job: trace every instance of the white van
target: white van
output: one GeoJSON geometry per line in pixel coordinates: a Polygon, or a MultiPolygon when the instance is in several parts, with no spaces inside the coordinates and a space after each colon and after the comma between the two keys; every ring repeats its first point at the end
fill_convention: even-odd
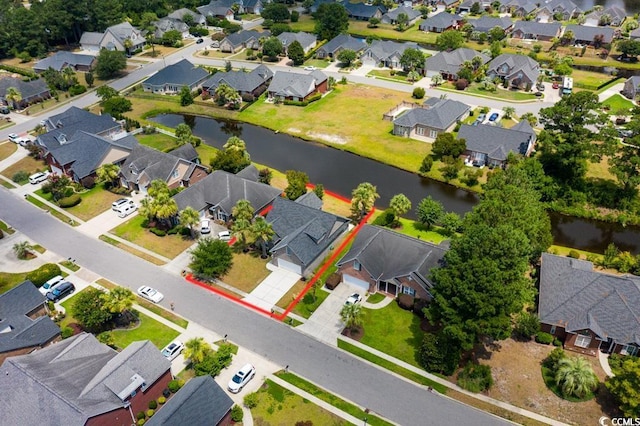
{"type": "Polygon", "coordinates": [[[120,206],[116,211],[118,215],[118,217],[122,218],[126,217],[137,210],[137,205],[133,203],[127,203],[125,204],[120,206]]]}

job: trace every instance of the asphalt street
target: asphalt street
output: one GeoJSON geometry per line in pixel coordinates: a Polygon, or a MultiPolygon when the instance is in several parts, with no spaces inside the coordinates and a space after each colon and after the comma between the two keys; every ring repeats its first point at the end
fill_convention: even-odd
{"type": "Polygon", "coordinates": [[[63,223],[0,186],[0,218],[27,235],[32,240],[64,257],[71,257],[81,265],[115,282],[135,290],[140,285],[153,286],[165,294],[164,305],[174,302],[176,312],[222,335],[227,334],[231,340],[279,365],[288,365],[291,369],[332,392],[343,396],[401,425],[472,424],[476,426],[508,424],[506,421],[438,394],[372,366],[350,355],[296,331],[288,326],[247,309],[187,282],[183,279],[145,261],[83,234],[63,223]]]}

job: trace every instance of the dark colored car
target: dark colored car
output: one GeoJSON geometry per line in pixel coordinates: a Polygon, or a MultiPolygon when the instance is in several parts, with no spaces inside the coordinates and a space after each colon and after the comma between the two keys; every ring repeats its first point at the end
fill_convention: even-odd
{"type": "Polygon", "coordinates": [[[0,106],[0,113],[5,114],[9,114],[10,112],[9,108],[6,106],[0,106]]]}
{"type": "Polygon", "coordinates": [[[205,41],[201,38],[200,38],[196,40],[196,44],[200,44],[204,42],[205,41]]]}
{"type": "Polygon", "coordinates": [[[498,119],[499,115],[498,113],[492,113],[490,117],[489,116],[489,120],[490,122],[494,122],[498,119]]]}
{"type": "Polygon", "coordinates": [[[56,302],[70,294],[75,291],[75,287],[72,283],[68,282],[63,283],[58,285],[53,291],[49,292],[46,296],[48,300],[56,302]]]}

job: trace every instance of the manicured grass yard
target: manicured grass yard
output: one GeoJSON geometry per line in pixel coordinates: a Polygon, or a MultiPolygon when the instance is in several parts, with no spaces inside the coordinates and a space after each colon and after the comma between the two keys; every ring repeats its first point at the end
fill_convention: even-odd
{"type": "Polygon", "coordinates": [[[619,110],[629,111],[629,109],[633,108],[634,104],[629,100],[619,94],[615,94],[608,98],[603,102],[603,106],[609,107],[610,113],[615,115],[619,110]]]}
{"type": "Polygon", "coordinates": [[[413,84],[407,80],[407,73],[402,71],[396,71],[385,69],[381,70],[374,70],[370,71],[368,75],[379,77],[386,79],[394,80],[399,82],[409,84],[413,84]]]}
{"type": "Polygon", "coordinates": [[[208,167],[218,151],[216,148],[210,146],[205,144],[201,144],[200,146],[196,147],[196,151],[199,157],[202,164],[208,167]]]}
{"type": "Polygon", "coordinates": [[[120,237],[136,244],[170,259],[172,259],[195,243],[195,240],[177,234],[160,237],[152,233],[147,229],[142,227],[142,223],[145,219],[141,214],[133,218],[113,229],[110,232],[120,237]]]}
{"type": "Polygon", "coordinates": [[[23,282],[26,278],[27,273],[20,273],[0,272],[0,294],[4,293],[14,287],[23,282]]]}
{"type": "Polygon", "coordinates": [[[420,318],[409,311],[401,309],[395,301],[383,308],[374,310],[363,308],[363,323],[364,335],[360,342],[420,368],[417,358],[417,352],[424,334],[420,328],[420,318]]]}
{"type": "Polygon", "coordinates": [[[163,133],[145,134],[142,133],[136,136],[140,144],[151,147],[160,151],[167,152],[173,149],[177,148],[177,139],[171,136],[167,135],[163,133]]]}
{"type": "Polygon", "coordinates": [[[496,88],[496,90],[492,92],[484,90],[479,83],[473,83],[463,91],[458,91],[454,86],[452,82],[446,82],[438,87],[440,90],[462,92],[473,95],[477,95],[505,100],[525,101],[526,100],[535,100],[536,98],[534,94],[518,90],[508,90],[501,88],[496,88]]]}
{"type": "Polygon", "coordinates": [[[149,255],[141,251],[127,245],[106,235],[100,235],[99,239],[113,246],[123,250],[132,254],[138,257],[156,265],[164,265],[166,262],[163,261],[154,256],[149,255]]]}
{"type": "MultiPolygon", "coordinates": [[[[46,170],[46,166],[42,160],[35,160],[33,157],[27,156],[2,171],[1,174],[6,177],[10,179],[12,178],[14,174],[20,171],[25,171],[30,175],[39,171],[46,170]]],[[[21,185],[29,182],[28,181],[20,182],[21,185]]]]}
{"type": "MultiPolygon", "coordinates": [[[[443,241],[450,238],[438,232],[439,227],[432,227],[431,230],[427,230],[425,225],[424,225],[419,222],[403,218],[399,218],[402,227],[390,229],[396,232],[416,238],[421,240],[430,242],[435,244],[439,244],[443,241]]],[[[382,212],[371,217],[374,219],[382,212]]]]}
{"type": "Polygon", "coordinates": [[[17,146],[15,143],[9,142],[5,142],[0,144],[0,160],[3,160],[7,158],[11,155],[17,150],[17,146]]]}
{"type": "Polygon", "coordinates": [[[247,253],[233,253],[233,265],[230,271],[224,276],[220,278],[221,281],[247,293],[251,292],[256,286],[268,276],[270,272],[266,267],[269,259],[260,259],[260,252],[251,251],[247,253]]]}
{"type": "Polygon", "coordinates": [[[136,328],[124,330],[115,330],[111,331],[115,345],[122,349],[126,348],[131,342],[142,340],[150,340],[154,345],[160,349],[164,347],[179,335],[179,332],[141,313],[137,313],[140,322],[136,328]]]}
{"type": "Polygon", "coordinates": [[[322,69],[328,67],[331,62],[328,61],[323,59],[310,59],[306,61],[305,60],[304,66],[315,66],[316,68],[320,68],[322,69]]]}
{"type": "Polygon", "coordinates": [[[315,425],[348,425],[350,423],[316,405],[296,394],[286,389],[267,379],[258,392],[258,405],[250,410],[255,424],[260,425],[283,425],[287,424],[291,425],[297,422],[308,421],[315,425]]]}
{"type": "Polygon", "coordinates": [[[86,221],[111,208],[111,204],[122,196],[108,191],[101,185],[96,185],[95,187],[87,191],[80,193],[82,200],[79,204],[73,207],[65,209],[67,211],[71,214],[81,219],[86,221]]]}

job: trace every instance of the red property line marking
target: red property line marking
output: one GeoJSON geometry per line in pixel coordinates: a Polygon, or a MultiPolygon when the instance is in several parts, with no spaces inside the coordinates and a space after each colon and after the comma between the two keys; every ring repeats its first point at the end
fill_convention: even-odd
{"type": "MultiPolygon", "coordinates": [[[[338,199],[341,201],[351,204],[351,199],[346,198],[346,197],[326,189],[323,190],[325,194],[338,199]]],[[[306,187],[313,190],[314,189],[316,185],[311,183],[307,183],[306,187]]]]}

